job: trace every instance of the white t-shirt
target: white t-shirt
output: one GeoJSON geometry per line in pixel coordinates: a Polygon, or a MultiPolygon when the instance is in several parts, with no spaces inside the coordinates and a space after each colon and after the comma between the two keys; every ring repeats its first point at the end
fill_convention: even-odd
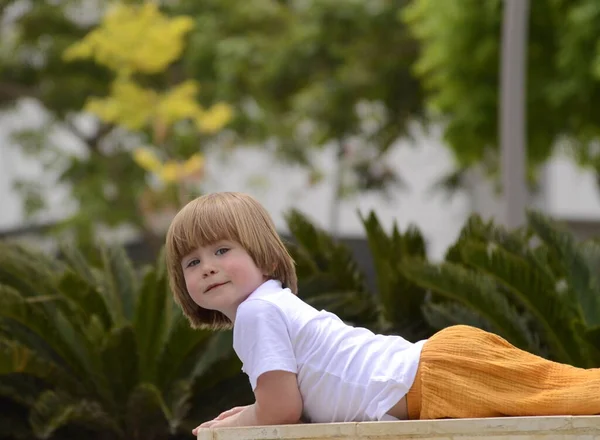
{"type": "Polygon", "coordinates": [[[242,370],[248,375],[253,391],[256,387],[258,377],[265,372],[279,370],[296,373],[300,392],[303,400],[304,416],[314,423],[384,420],[396,420],[386,413],[408,392],[414,381],[424,340],[413,344],[398,336],[377,335],[366,329],[353,327],[345,324],[335,314],[317,310],[300,299],[288,289],[283,289],[279,281],[269,280],[252,293],[238,308],[233,330],[233,347],[243,364],[242,370]]]}

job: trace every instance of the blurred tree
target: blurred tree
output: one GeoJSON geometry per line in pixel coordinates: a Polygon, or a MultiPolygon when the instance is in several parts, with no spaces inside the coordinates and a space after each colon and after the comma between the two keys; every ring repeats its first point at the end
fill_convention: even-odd
{"type": "Polygon", "coordinates": [[[311,163],[311,146],[321,147],[335,145],[340,166],[336,192],[340,198],[359,191],[385,191],[402,182],[386,161],[386,154],[394,141],[410,132],[410,123],[423,118],[421,87],[409,70],[417,56],[418,47],[397,18],[407,0],[365,2],[354,0],[289,1],[255,0],[241,4],[233,0],[210,0],[206,1],[180,0],[176,9],[197,19],[197,25],[191,36],[185,67],[203,84],[206,96],[239,104],[240,114],[236,122],[236,131],[246,140],[269,141],[278,157],[305,165],[311,170],[310,179],[317,182],[324,174],[311,163]]]}
{"type": "Polygon", "coordinates": [[[187,79],[175,84],[168,84],[157,87],[151,81],[151,75],[168,73],[169,67],[181,57],[185,44],[185,36],[195,24],[189,16],[168,17],[153,3],[134,5],[117,3],[107,11],[99,26],[66,50],[63,57],[68,61],[91,59],[109,68],[115,75],[108,96],[100,98],[94,97],[89,98],[84,109],[104,122],[136,134],[148,146],[133,148],[133,156],[136,163],[151,174],[137,204],[142,215],[143,226],[161,235],[167,227],[157,221],[157,214],[166,214],[167,220],[192,196],[198,193],[200,182],[203,176],[204,160],[201,154],[201,135],[217,134],[232,118],[232,109],[224,103],[217,103],[209,108],[201,107],[197,100],[199,85],[194,79],[187,79]]]}
{"type": "MultiPolygon", "coordinates": [[[[410,68],[417,55],[417,47],[397,18],[407,0],[364,2],[354,0],[302,2],[267,0],[252,0],[245,2],[209,0],[205,1],[178,0],[163,3],[162,10],[168,14],[192,17],[195,25],[189,32],[184,54],[164,72],[149,75],[145,85],[159,86],[178,84],[187,79],[198,81],[202,86],[198,102],[206,108],[216,101],[225,101],[235,106],[236,116],[230,130],[213,143],[221,147],[263,142],[283,159],[304,165],[310,169],[309,182],[318,182],[324,170],[316,170],[311,162],[310,147],[336,143],[345,170],[351,170],[339,179],[338,194],[342,196],[357,190],[385,190],[398,179],[385,160],[385,154],[394,140],[409,132],[410,121],[422,118],[421,89],[410,73],[410,68]]],[[[109,96],[114,75],[111,70],[86,58],[68,62],[63,58],[63,52],[97,25],[108,2],[75,0],[60,2],[41,0],[30,4],[13,1],[4,2],[2,10],[4,21],[0,62],[0,103],[10,106],[22,98],[35,98],[49,113],[49,127],[57,124],[79,138],[88,151],[83,157],[61,156],[63,163],[53,164],[65,170],[61,180],[72,185],[74,195],[81,208],[80,224],[89,224],[90,219],[114,225],[127,221],[138,224],[140,215],[131,211],[142,188],[144,172],[136,166],[129,152],[132,142],[108,118],[84,129],[76,118],[90,96],[109,96]]],[[[36,155],[50,151],[49,138],[28,131],[18,138],[20,144],[36,155]]],[[[198,147],[198,135],[192,130],[182,134],[183,142],[198,147]]],[[[23,185],[34,202],[36,187],[23,185]]]]}
{"type": "MultiPolygon", "coordinates": [[[[8,26],[3,31],[7,37],[1,62],[0,102],[8,106],[23,98],[34,98],[48,113],[47,123],[40,129],[36,127],[16,132],[17,144],[60,172],[60,182],[71,185],[71,194],[80,208],[63,226],[76,226],[81,241],[90,241],[94,225],[116,226],[126,222],[142,228],[148,239],[152,240],[155,227],[151,214],[181,201],[181,185],[196,187],[203,170],[203,160],[199,152],[204,142],[230,120],[231,110],[221,103],[206,109],[199,105],[196,97],[199,86],[194,80],[173,75],[172,67],[181,56],[186,41],[185,37],[194,23],[189,17],[170,17],[163,15],[155,4],[133,5],[117,4],[105,10],[108,2],[39,2],[29,5],[18,2],[8,3],[3,10],[8,26]],[[66,152],[62,145],[53,145],[49,133],[58,126],[77,136],[85,151],[76,156],[66,152]],[[81,120],[81,109],[87,111],[88,121],[81,120]]],[[[33,211],[42,207],[39,187],[29,182],[18,182],[25,193],[26,203],[33,211]]]]}
{"type": "MultiPolygon", "coordinates": [[[[443,2],[432,0],[413,0],[403,13],[404,20],[423,48],[414,69],[427,90],[428,103],[435,113],[435,118],[444,124],[444,139],[453,151],[459,165],[463,169],[482,162],[486,171],[495,176],[498,171],[498,122],[500,42],[503,0],[481,2],[470,0],[443,2]]],[[[600,98],[600,48],[597,37],[600,30],[600,4],[594,0],[537,0],[531,2],[526,87],[527,150],[530,169],[530,177],[534,177],[535,167],[546,160],[552,152],[558,141],[562,141],[579,163],[600,172],[600,152],[597,147],[600,130],[593,108],[600,98]]]]}

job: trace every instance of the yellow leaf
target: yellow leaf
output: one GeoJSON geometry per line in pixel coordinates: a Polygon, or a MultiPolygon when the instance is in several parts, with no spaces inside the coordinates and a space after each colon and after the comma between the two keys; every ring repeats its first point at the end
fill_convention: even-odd
{"type": "Polygon", "coordinates": [[[196,81],[188,80],[178,85],[162,96],[159,101],[156,108],[156,116],[167,125],[170,125],[178,120],[195,118],[201,111],[196,99],[199,87],[196,81]]]}
{"type": "Polygon", "coordinates": [[[130,80],[122,79],[118,79],[112,84],[110,96],[101,99],[95,98],[90,99],[86,105],[85,110],[96,115],[102,120],[109,123],[116,123],[124,126],[132,130],[138,130],[142,128],[147,124],[153,113],[153,107],[157,98],[155,91],[141,88],[130,80]]]}
{"type": "Polygon", "coordinates": [[[161,162],[153,152],[146,148],[140,148],[135,149],[133,153],[133,158],[136,163],[142,168],[148,171],[156,173],[160,171],[163,167],[161,162]]]}
{"type": "Polygon", "coordinates": [[[70,46],[64,51],[62,56],[63,60],[67,61],[72,61],[78,59],[83,59],[88,58],[92,56],[92,48],[87,42],[81,41],[70,46]]]}
{"type": "Polygon", "coordinates": [[[181,165],[173,161],[168,161],[157,173],[159,177],[163,182],[168,183],[176,182],[182,174],[181,169],[181,165]]]}
{"type": "Polygon", "coordinates": [[[184,176],[189,176],[202,171],[204,164],[204,158],[199,154],[193,154],[188,160],[183,163],[182,168],[184,176]]]}
{"type": "Polygon", "coordinates": [[[229,123],[233,116],[233,110],[229,105],[222,103],[218,103],[213,106],[207,111],[202,112],[196,119],[196,125],[202,132],[211,133],[215,133],[222,129],[227,123],[229,123]]]}
{"type": "Polygon", "coordinates": [[[80,57],[93,57],[95,61],[106,66],[115,71],[148,73],[152,74],[162,71],[181,56],[184,46],[184,38],[194,25],[192,17],[183,16],[172,18],[161,13],[157,5],[151,1],[142,5],[135,5],[117,4],[107,12],[99,26],[80,41],[73,46],[69,47],[65,53],[66,59],[74,59],[80,57]]]}

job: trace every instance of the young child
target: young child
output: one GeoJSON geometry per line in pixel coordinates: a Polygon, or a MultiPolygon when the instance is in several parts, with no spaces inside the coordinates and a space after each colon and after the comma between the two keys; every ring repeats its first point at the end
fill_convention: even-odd
{"type": "Polygon", "coordinates": [[[455,326],[442,330],[427,340],[411,343],[399,336],[377,335],[366,329],[348,326],[333,314],[315,309],[297,297],[297,281],[294,264],[265,209],[250,196],[239,193],[216,193],[200,197],[186,205],[175,217],[168,231],[166,244],[169,279],[176,300],[194,327],[223,328],[233,327],[233,346],[242,363],[255,395],[255,404],[230,410],[196,428],[223,427],[298,423],[301,417],[311,422],[324,422],[548,415],[600,415],[600,369],[582,369],[549,361],[518,349],[496,335],[469,326],[455,326]]]}

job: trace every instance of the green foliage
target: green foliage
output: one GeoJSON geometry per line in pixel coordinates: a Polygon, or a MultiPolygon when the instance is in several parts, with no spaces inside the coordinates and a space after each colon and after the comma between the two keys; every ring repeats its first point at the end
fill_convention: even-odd
{"type": "MultiPolygon", "coordinates": [[[[11,435],[18,437],[27,432],[37,438],[144,438],[165,439],[188,433],[198,422],[192,414],[212,416],[220,409],[197,394],[218,384],[237,379],[240,365],[231,348],[231,332],[214,333],[193,330],[172,299],[168,290],[162,257],[157,261],[157,268],[134,269],[122,248],[102,247],[98,248],[99,264],[92,264],[74,247],[63,247],[63,260],[55,260],[13,244],[0,243],[0,395],[4,402],[11,402],[10,411],[20,414],[11,435]]],[[[249,391],[247,386],[232,390],[228,404],[248,399],[249,391]]]]}
{"type": "Polygon", "coordinates": [[[600,267],[600,248],[597,241],[576,242],[571,234],[543,215],[533,212],[528,214],[528,227],[510,232],[475,215],[468,219],[455,244],[448,249],[444,263],[436,264],[427,261],[424,238],[416,227],[410,227],[403,233],[394,225],[390,233],[386,233],[374,213],[362,218],[372,258],[375,277],[375,290],[371,291],[369,284],[349,248],[317,228],[302,214],[292,210],[286,218],[293,238],[290,250],[297,263],[300,295],[315,306],[330,310],[352,324],[364,326],[377,332],[399,334],[413,341],[429,337],[437,330],[456,324],[467,324],[497,333],[519,348],[560,362],[587,368],[600,366],[600,285],[598,271],[600,267]]]}
{"type": "MultiPolygon", "coordinates": [[[[499,81],[503,0],[462,0],[447,2],[432,0],[413,0],[402,16],[422,47],[414,70],[427,90],[427,100],[445,126],[444,139],[451,148],[462,169],[482,161],[490,173],[498,172],[498,159],[490,151],[497,151],[498,128],[499,81]]],[[[597,43],[597,36],[600,29],[600,8],[596,0],[531,0],[528,27],[526,111],[527,129],[527,151],[530,165],[534,167],[546,160],[557,142],[567,140],[571,152],[583,164],[600,169],[599,157],[593,144],[600,132],[592,110],[600,97],[600,71],[597,67],[600,59],[600,48],[597,43]]]]}
{"type": "MultiPolygon", "coordinates": [[[[177,0],[160,5],[167,14],[191,16],[197,25],[189,36],[184,56],[164,72],[142,79],[159,89],[189,78],[201,83],[200,102],[207,107],[218,101],[225,101],[235,106],[237,117],[228,133],[218,138],[203,136],[183,125],[174,133],[170,153],[186,157],[215,145],[222,149],[243,145],[268,143],[279,159],[303,165],[309,169],[310,179],[316,180],[325,170],[316,170],[312,160],[312,147],[337,142],[341,151],[347,151],[350,143],[358,144],[357,153],[346,159],[351,176],[341,192],[346,195],[363,190],[385,191],[401,181],[385,161],[385,154],[395,139],[408,133],[409,123],[423,116],[421,88],[409,71],[417,55],[417,45],[396,17],[408,0],[372,3],[353,0],[306,2],[284,2],[272,0],[252,0],[241,3],[234,0],[177,0]]],[[[145,186],[144,173],[130,158],[130,148],[147,144],[153,133],[142,131],[127,135],[116,127],[91,120],[83,124],[79,115],[88,97],[107,97],[114,76],[109,70],[89,60],[67,62],[62,57],[65,49],[81,39],[96,26],[109,2],[95,2],[99,11],[88,11],[89,4],[81,0],[62,1],[40,0],[24,6],[19,14],[8,14],[17,8],[17,1],[4,2],[0,14],[7,24],[3,26],[0,50],[0,107],[10,108],[25,98],[32,100],[48,112],[44,126],[16,133],[15,143],[23,152],[41,160],[46,169],[55,171],[80,209],[65,226],[77,229],[81,240],[93,232],[93,225],[111,227],[126,224],[144,228],[139,202],[145,186]],[[82,154],[75,155],[51,141],[58,130],[82,148],[82,154]]],[[[24,180],[18,184],[30,214],[37,214],[44,206],[40,185],[24,180]]]]}
{"type": "Polygon", "coordinates": [[[202,82],[207,97],[237,103],[239,111],[235,128],[244,140],[270,141],[279,157],[313,167],[310,146],[339,142],[342,149],[349,140],[358,141],[360,148],[350,167],[358,178],[355,190],[381,190],[394,183],[393,170],[388,170],[384,159],[385,153],[397,138],[409,133],[409,123],[423,116],[421,87],[411,74],[410,67],[416,58],[418,47],[396,17],[408,1],[366,2],[351,0],[335,0],[300,2],[278,2],[270,0],[254,0],[241,5],[234,0],[210,0],[206,1],[180,0],[173,9],[196,17],[197,25],[191,37],[184,63],[185,70],[202,82]]]}
{"type": "MultiPolygon", "coordinates": [[[[402,271],[412,281],[433,291],[441,299],[433,302],[440,311],[458,305],[484,321],[484,327],[503,336],[518,347],[560,362],[582,367],[598,367],[600,363],[600,346],[597,339],[599,296],[597,246],[595,242],[577,243],[571,234],[540,213],[528,213],[528,228],[510,232],[490,222],[484,223],[475,215],[468,221],[455,245],[449,249],[444,263],[436,265],[422,261],[413,261],[403,266],[402,271]]],[[[460,318],[449,318],[444,324],[466,323],[460,318]]]]}
{"type": "Polygon", "coordinates": [[[302,214],[295,210],[291,210],[286,217],[286,221],[294,241],[288,247],[295,261],[299,282],[299,292],[302,297],[314,306],[320,308],[325,308],[335,313],[340,313],[343,318],[357,325],[372,326],[376,318],[376,306],[371,295],[366,286],[364,276],[360,271],[351,251],[344,245],[336,242],[329,234],[317,228],[302,214]]]}
{"type": "Polygon", "coordinates": [[[372,292],[350,249],[310,223],[308,219],[297,211],[291,211],[286,219],[294,241],[289,247],[292,255],[296,262],[299,279],[299,294],[316,307],[322,307],[337,314],[347,322],[366,327],[378,332],[399,333],[413,341],[432,335],[432,329],[425,321],[422,310],[426,291],[407,279],[399,269],[407,259],[425,259],[425,242],[419,231],[412,227],[402,234],[395,225],[391,234],[386,234],[374,213],[370,213],[363,220],[375,266],[377,292],[372,292]]]}

